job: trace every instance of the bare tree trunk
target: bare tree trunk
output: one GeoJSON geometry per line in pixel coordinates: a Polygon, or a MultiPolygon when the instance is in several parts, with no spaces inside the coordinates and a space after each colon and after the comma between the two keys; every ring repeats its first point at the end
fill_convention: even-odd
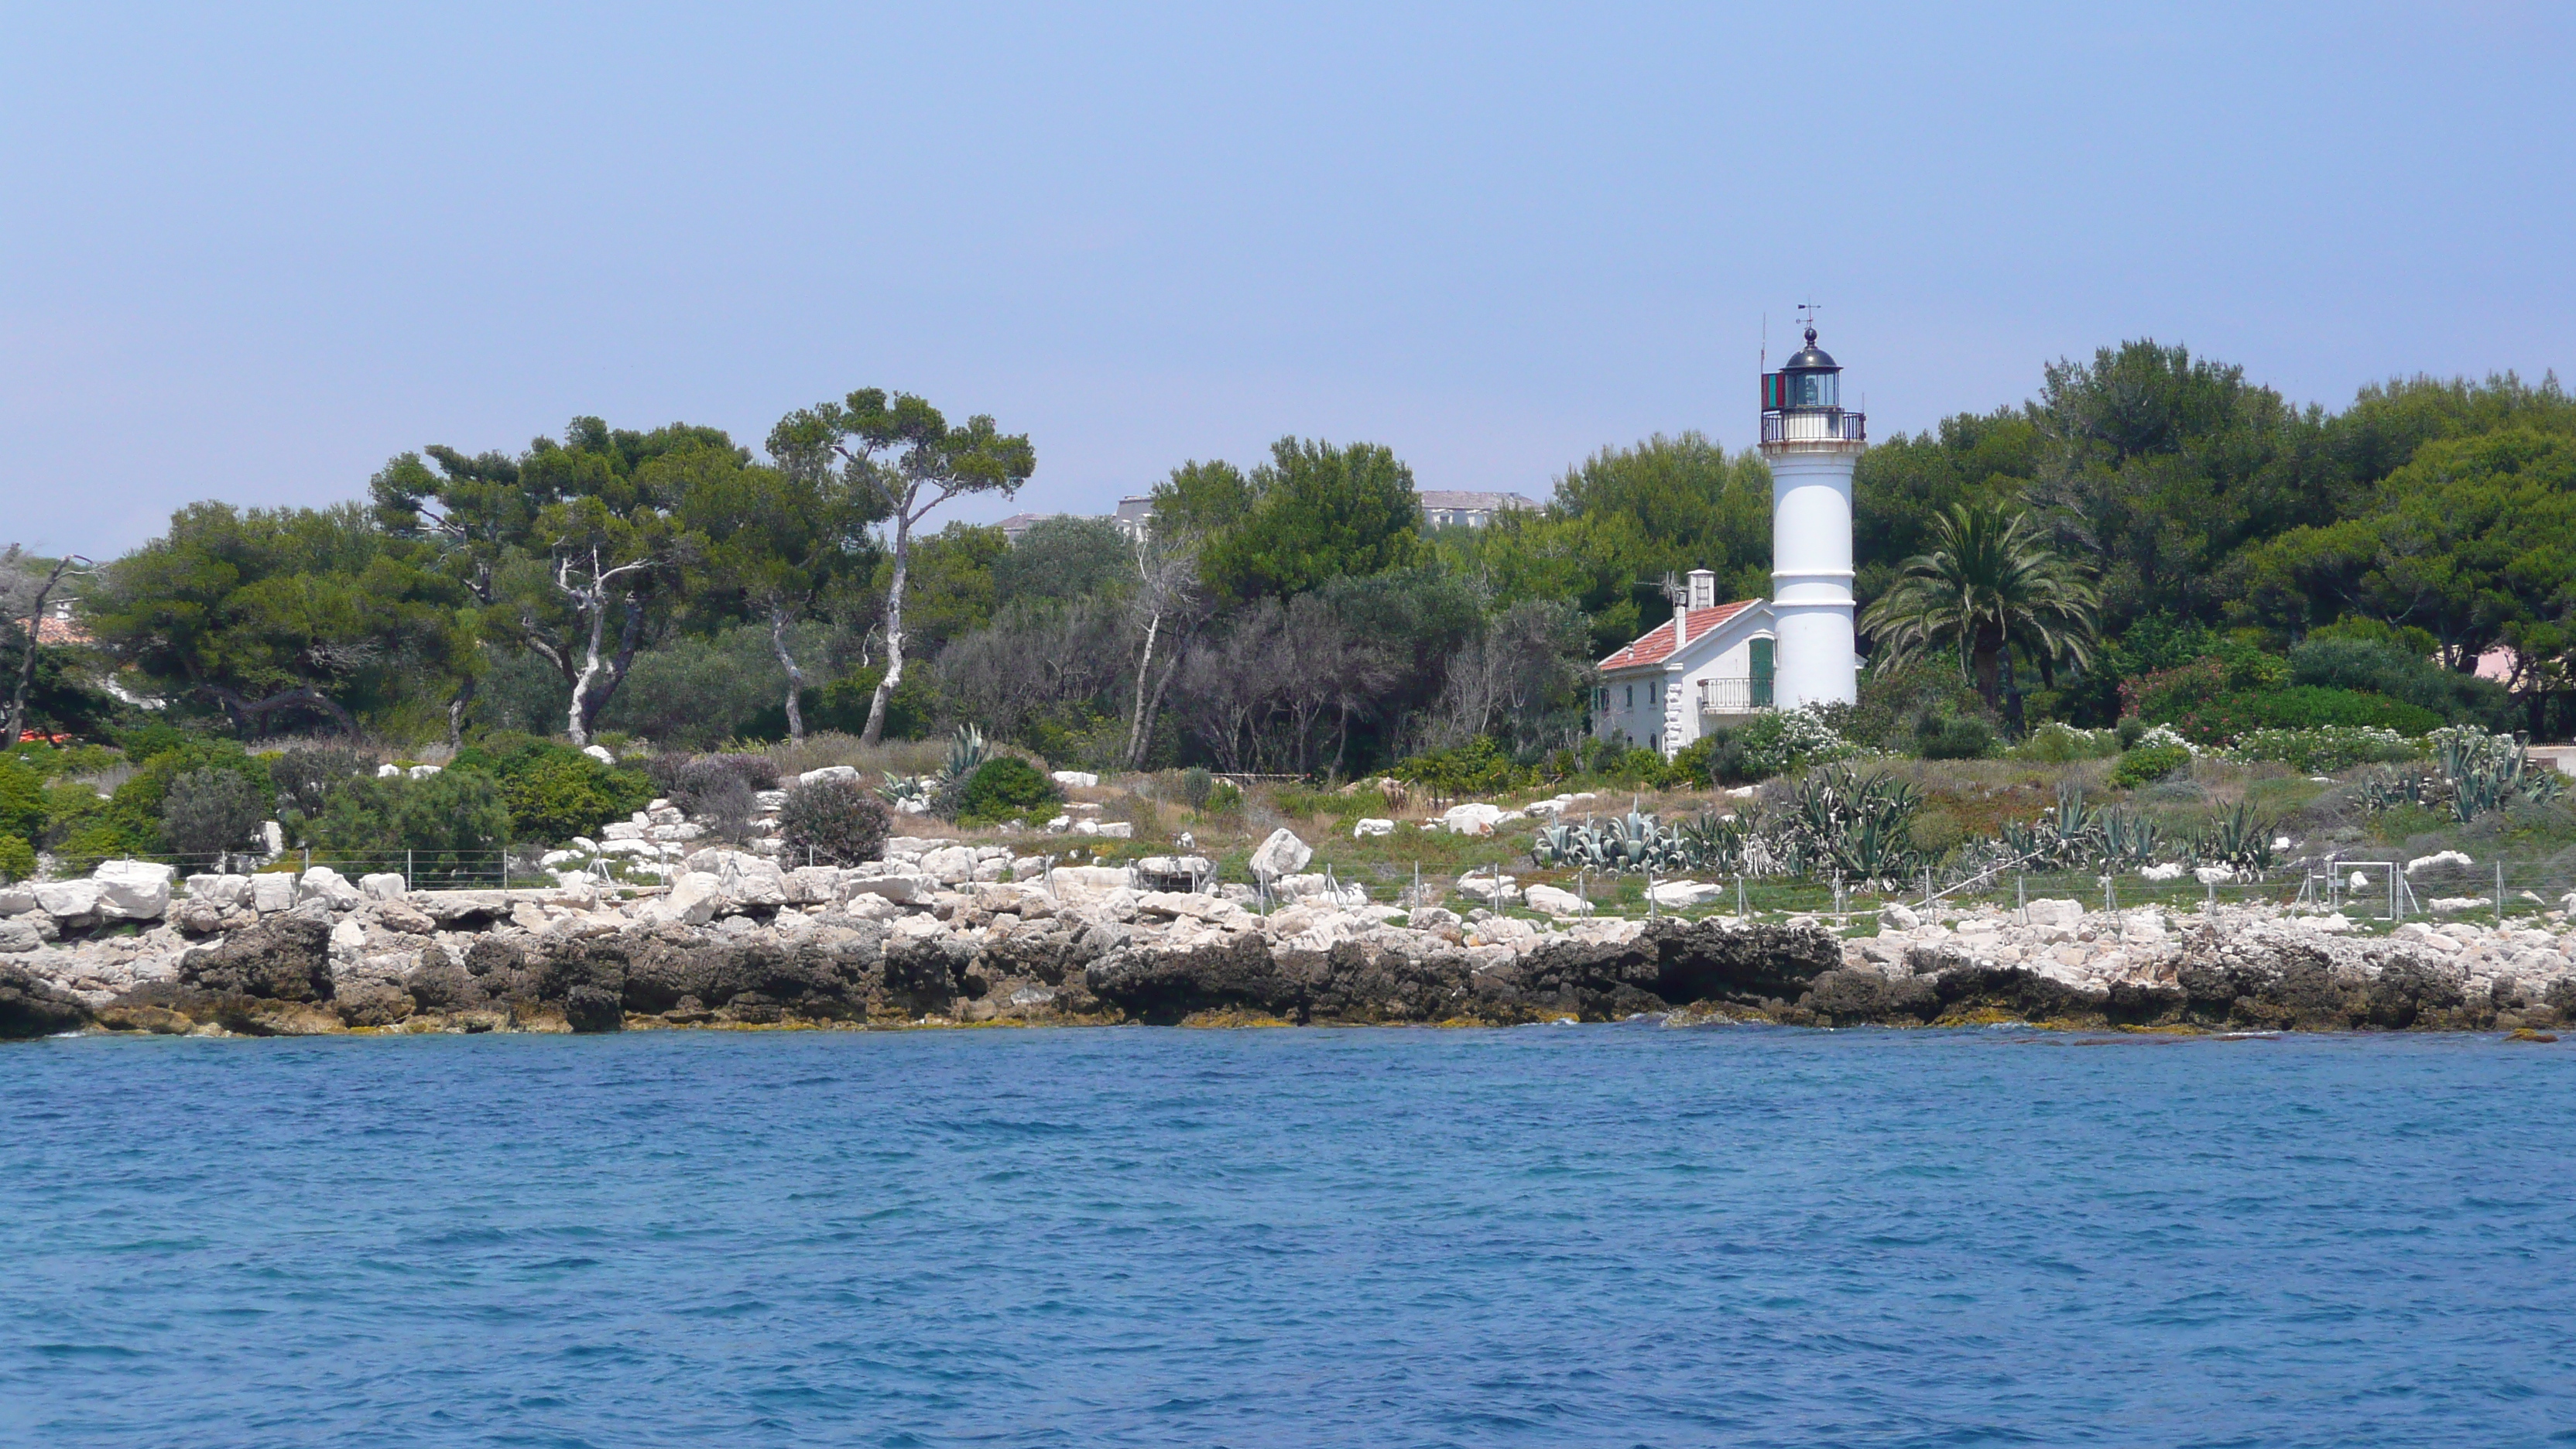
{"type": "Polygon", "coordinates": [[[1141,752],[1147,693],[1153,657],[1162,619],[1162,612],[1158,609],[1150,617],[1138,670],[1129,734],[1124,755],[1129,769],[1135,769],[1141,752]]]}
{"type": "Polygon", "coordinates": [[[896,512],[896,537],[885,630],[888,667],[872,697],[869,713],[861,738],[863,747],[880,744],[892,694],[900,684],[903,667],[903,607],[908,578],[910,525],[909,496],[896,512]]]}
{"type": "Polygon", "coordinates": [[[71,554],[58,561],[36,593],[25,620],[24,649],[5,720],[5,728],[0,728],[0,748],[13,747],[18,741],[24,725],[26,697],[30,690],[37,660],[39,628],[47,598],[63,577],[89,565],[89,559],[71,554]]]}
{"type": "Polygon", "coordinates": [[[601,654],[605,617],[605,607],[593,607],[584,659],[574,679],[567,715],[568,731],[577,749],[589,746],[589,712],[585,707],[585,697],[592,681],[604,666],[601,654]]]}
{"type": "Polygon", "coordinates": [[[452,750],[461,747],[463,721],[478,688],[478,681],[468,679],[451,699],[448,708],[448,743],[452,750]]]}
{"type": "Polygon", "coordinates": [[[771,612],[773,648],[787,675],[784,705],[791,741],[803,743],[805,733],[798,698],[805,679],[804,673],[790,653],[785,638],[787,614],[783,607],[773,605],[771,612]]]}

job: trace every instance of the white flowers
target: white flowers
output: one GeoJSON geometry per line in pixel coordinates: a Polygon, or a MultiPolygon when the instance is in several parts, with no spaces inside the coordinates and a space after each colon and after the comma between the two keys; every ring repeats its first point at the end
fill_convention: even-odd
{"type": "Polygon", "coordinates": [[[2156,725],[2142,734],[2133,748],[2142,749],[2165,747],[2179,747],[2196,758],[2202,751],[2166,725],[2156,725]]]}

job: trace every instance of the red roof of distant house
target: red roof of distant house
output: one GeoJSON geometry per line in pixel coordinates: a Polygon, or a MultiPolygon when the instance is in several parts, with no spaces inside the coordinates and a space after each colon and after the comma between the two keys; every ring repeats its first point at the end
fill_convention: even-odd
{"type": "Polygon", "coordinates": [[[48,615],[37,619],[36,634],[39,644],[59,646],[93,643],[93,635],[76,620],[48,615]]]}
{"type": "MultiPolygon", "coordinates": [[[[1669,622],[1655,628],[1601,661],[1598,668],[1609,670],[1659,663],[1673,653],[1676,644],[1674,625],[1669,622]]],[[[1697,640],[1758,601],[1741,600],[1706,608],[1686,610],[1687,640],[1697,640]]]]}

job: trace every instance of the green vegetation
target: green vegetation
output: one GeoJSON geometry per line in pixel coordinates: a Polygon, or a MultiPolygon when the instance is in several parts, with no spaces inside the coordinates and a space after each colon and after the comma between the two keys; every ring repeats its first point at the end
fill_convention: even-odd
{"type": "MultiPolygon", "coordinates": [[[[1185,462],[1154,489],[1155,526],[1140,540],[1102,519],[1044,519],[1013,546],[998,528],[938,516],[968,495],[1004,500],[1035,474],[1034,444],[980,415],[955,423],[923,398],[871,388],[785,415],[757,451],[703,425],[624,430],[587,416],[518,450],[433,446],[392,458],[349,503],[313,510],[190,504],[149,545],[99,568],[0,549],[0,681],[25,680],[29,727],[81,736],[70,748],[24,743],[0,760],[0,835],[70,858],[233,848],[255,811],[319,850],[492,838],[488,785],[516,842],[556,844],[684,787],[645,763],[848,736],[892,788],[969,821],[1028,817],[1050,765],[1120,773],[1207,772],[1153,797],[1250,831],[1277,808],[1338,826],[1397,797],[1338,785],[1390,774],[1420,803],[1539,789],[1734,789],[1868,756],[2006,771],[2043,768],[2161,809],[2210,811],[2209,782],[2412,765],[2446,727],[2564,737],[2576,718],[2576,414],[2557,382],[2408,380],[2367,389],[2340,411],[2295,406],[2230,366],[2140,340],[2046,367],[2030,401],[1876,442],[1856,475],[1857,587],[1873,663],[1853,708],[1770,714],[1710,734],[1672,760],[1588,737],[1589,662],[1670,617],[1664,576],[1707,567],[1727,598],[1768,590],[1770,477],[1759,457],[1690,433],[1604,449],[1555,477],[1544,506],[1473,529],[1423,527],[1408,465],[1382,444],[1283,437],[1254,460],[1185,462]],[[45,589],[73,583],[89,641],[35,644],[28,615],[45,589]],[[946,740],[965,724],[996,746],[958,769],[883,754],[887,739],[946,740]],[[368,782],[381,761],[449,758],[446,781],[368,782]],[[2472,670],[2497,645],[2515,650],[2500,682],[2472,670]],[[2187,774],[2155,726],[2202,752],[2187,774]],[[1245,792],[1217,775],[1305,780],[1245,792]],[[620,738],[616,766],[575,747],[620,738]]],[[[1893,848],[1962,851],[2000,827],[1990,800],[1940,798],[1893,848]]],[[[759,784],[711,765],[686,778],[691,808],[732,820],[759,784]]],[[[2539,820],[2562,806],[2510,789],[2475,821],[2539,820]]],[[[2457,792],[2376,811],[2367,829],[2446,809],[2457,792]]]]}
{"type": "Polygon", "coordinates": [[[959,793],[957,817],[959,823],[969,825],[994,824],[1013,819],[1042,820],[1063,797],[1053,781],[1027,762],[1012,755],[988,759],[968,774],[959,793]]]}

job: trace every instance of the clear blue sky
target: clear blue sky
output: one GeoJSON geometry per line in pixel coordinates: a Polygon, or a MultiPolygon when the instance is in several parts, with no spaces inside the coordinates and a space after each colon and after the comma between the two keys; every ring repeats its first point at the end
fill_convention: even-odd
{"type": "Polygon", "coordinates": [[[2190,343],[2303,400],[2342,406],[2361,383],[2399,373],[2567,370],[2576,333],[2576,12],[2562,5],[1887,6],[1213,6],[575,7],[571,6],[9,7],[0,37],[0,537],[107,557],[151,536],[185,500],[315,504],[357,496],[386,456],[432,442],[513,449],[585,412],[624,426],[709,422],[755,445],[781,411],[873,384],[1032,433],[1041,465],[1022,506],[1098,512],[1192,456],[1250,460],[1282,433],[1391,444],[1426,486],[1546,490],[1561,469],[1601,446],[1689,428],[1748,442],[1764,314],[1777,357],[1793,304],[1812,299],[1879,436],[2028,397],[2045,361],[2137,335],[2190,343]]]}

